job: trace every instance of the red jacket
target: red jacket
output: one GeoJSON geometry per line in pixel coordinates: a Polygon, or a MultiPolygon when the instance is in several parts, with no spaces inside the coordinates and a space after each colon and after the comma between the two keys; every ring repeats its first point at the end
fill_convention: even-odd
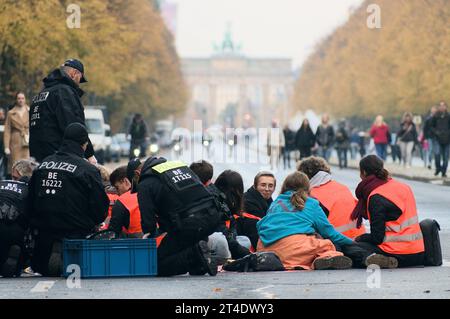
{"type": "Polygon", "coordinates": [[[388,136],[389,128],[387,125],[377,126],[373,125],[370,131],[370,136],[374,139],[374,143],[377,144],[388,144],[388,136]]]}

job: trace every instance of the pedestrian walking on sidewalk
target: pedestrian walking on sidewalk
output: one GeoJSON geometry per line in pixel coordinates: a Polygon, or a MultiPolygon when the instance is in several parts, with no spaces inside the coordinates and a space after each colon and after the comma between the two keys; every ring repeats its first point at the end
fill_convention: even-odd
{"type": "Polygon", "coordinates": [[[358,129],[354,128],[351,131],[350,141],[350,145],[351,159],[354,160],[357,158],[357,154],[359,149],[359,141],[360,139],[358,133],[358,129]]]}
{"type": "Polygon", "coordinates": [[[283,165],[284,169],[291,169],[291,152],[295,150],[295,132],[290,129],[288,125],[285,125],[284,129],[283,130],[285,145],[283,148],[283,153],[282,151],[283,159],[283,165]]]}
{"type": "Polygon", "coordinates": [[[312,130],[309,123],[308,119],[304,119],[302,124],[299,130],[297,131],[295,139],[296,146],[300,153],[300,159],[302,159],[311,156],[312,149],[315,145],[316,141],[315,135],[312,130]]]}
{"type": "Polygon", "coordinates": [[[430,169],[432,168],[432,164],[434,155],[434,151],[433,147],[435,143],[434,141],[435,139],[431,126],[433,118],[437,111],[437,106],[432,106],[430,110],[430,114],[427,117],[424,124],[423,131],[424,141],[428,145],[428,149],[427,150],[423,149],[425,150],[424,157],[425,165],[430,169]]]}
{"type": "Polygon", "coordinates": [[[398,142],[401,150],[402,158],[403,165],[408,168],[412,166],[412,154],[415,146],[418,140],[418,136],[415,124],[413,122],[413,118],[412,113],[408,112],[403,115],[403,117],[400,131],[398,133],[398,142]]]}
{"type": "Polygon", "coordinates": [[[339,167],[340,169],[347,168],[348,164],[348,150],[350,146],[350,139],[347,132],[346,127],[345,128],[346,124],[343,120],[339,125],[339,127],[336,133],[336,147],[339,163],[339,167]]]}
{"type": "Polygon", "coordinates": [[[7,112],[3,135],[4,151],[7,156],[9,156],[8,165],[8,175],[10,175],[12,166],[15,162],[21,159],[26,159],[30,157],[29,148],[29,107],[26,103],[25,93],[20,92],[16,94],[16,103],[12,109],[7,112]]]}
{"type": "Polygon", "coordinates": [[[378,115],[375,120],[373,124],[369,134],[373,138],[377,154],[381,159],[385,161],[387,156],[387,147],[389,143],[389,126],[385,123],[382,115],[378,115]]]}
{"type": "Polygon", "coordinates": [[[316,134],[316,141],[319,147],[318,154],[322,157],[328,162],[331,156],[333,148],[335,141],[335,133],[333,128],[330,124],[329,114],[323,114],[321,123],[317,129],[316,134]]]}
{"type": "Polygon", "coordinates": [[[6,121],[6,112],[4,108],[0,107],[0,180],[6,179],[5,178],[7,174],[7,163],[8,159],[4,151],[4,144],[3,140],[4,132],[4,125],[6,121]]]}
{"type": "Polygon", "coordinates": [[[431,124],[431,130],[435,139],[433,147],[435,154],[435,161],[436,169],[435,176],[442,172],[442,177],[447,177],[446,173],[447,171],[449,157],[450,147],[450,116],[448,112],[448,107],[446,103],[442,101],[439,106],[438,111],[433,118],[431,124]]]}
{"type": "Polygon", "coordinates": [[[270,161],[271,170],[278,170],[281,157],[281,152],[285,145],[285,141],[283,131],[279,127],[278,123],[274,120],[272,123],[271,128],[267,137],[267,146],[268,154],[270,161]]]}

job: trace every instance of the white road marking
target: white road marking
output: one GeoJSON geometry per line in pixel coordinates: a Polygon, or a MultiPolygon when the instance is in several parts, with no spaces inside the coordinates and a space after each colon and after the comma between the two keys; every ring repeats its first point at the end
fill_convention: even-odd
{"type": "Polygon", "coordinates": [[[264,290],[275,287],[274,285],[267,285],[269,286],[265,286],[251,291],[253,291],[259,293],[265,298],[270,299],[275,299],[275,294],[274,294],[267,292],[262,291],[264,290]]]}
{"type": "Polygon", "coordinates": [[[446,260],[443,260],[442,267],[450,267],[450,261],[446,260]]]}
{"type": "Polygon", "coordinates": [[[52,288],[55,283],[55,281],[39,281],[30,291],[30,292],[35,293],[40,293],[47,292],[52,288]]]}

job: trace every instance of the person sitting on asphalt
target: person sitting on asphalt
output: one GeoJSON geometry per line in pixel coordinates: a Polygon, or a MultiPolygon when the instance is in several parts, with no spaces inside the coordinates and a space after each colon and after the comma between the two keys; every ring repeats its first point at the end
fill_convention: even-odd
{"type": "Polygon", "coordinates": [[[112,185],[110,181],[110,173],[108,169],[106,167],[99,164],[94,165],[99,169],[101,175],[102,181],[104,188],[109,200],[109,205],[108,214],[105,220],[100,226],[99,230],[104,230],[108,229],[109,224],[111,217],[112,212],[112,208],[114,205],[116,201],[119,196],[117,189],[113,186],[112,185]]]}
{"type": "Polygon", "coordinates": [[[237,220],[237,231],[238,235],[248,237],[251,242],[253,250],[255,250],[258,242],[258,233],[256,227],[256,223],[264,217],[269,207],[273,201],[272,196],[275,190],[276,184],[275,176],[270,172],[264,172],[264,171],[257,174],[254,179],[254,183],[252,187],[250,187],[244,195],[243,204],[243,211],[239,214],[239,218],[237,220]]]}
{"type": "MultiPolygon", "coordinates": [[[[217,275],[217,265],[206,242],[208,237],[216,230],[220,222],[221,217],[212,194],[209,193],[194,172],[185,164],[179,161],[168,161],[164,158],[151,157],[144,163],[141,172],[137,172],[139,180],[137,187],[139,207],[140,207],[142,228],[146,238],[158,238],[162,233],[166,233],[158,247],[158,276],[171,276],[189,273],[198,275],[207,273],[212,276],[217,275]]],[[[133,192],[136,183],[132,182],[133,192]]]]}
{"type": "Polygon", "coordinates": [[[118,237],[135,238],[142,238],[143,234],[141,226],[141,215],[138,202],[137,193],[131,193],[131,187],[126,192],[122,193],[125,189],[121,189],[123,184],[131,186],[130,180],[135,182],[139,175],[143,165],[139,159],[133,159],[128,164],[126,170],[126,178],[121,181],[115,181],[121,193],[113,206],[111,218],[108,229],[114,231],[118,237]]]}
{"type": "Polygon", "coordinates": [[[243,189],[243,183],[242,178],[238,173],[231,171],[225,171],[219,176],[215,183],[212,183],[214,168],[209,162],[202,160],[197,162],[192,163],[190,167],[194,173],[198,176],[207,189],[213,195],[222,214],[222,220],[215,233],[209,236],[208,243],[213,255],[219,264],[223,264],[227,259],[238,259],[250,254],[249,248],[251,244],[249,239],[244,236],[237,236],[236,227],[236,223],[234,215],[238,213],[242,205],[243,189]]]}
{"type": "Polygon", "coordinates": [[[356,221],[351,221],[351,215],[356,205],[357,201],[352,194],[348,187],[332,179],[330,167],[324,159],[319,157],[310,157],[301,161],[298,167],[298,171],[305,173],[310,180],[310,187],[311,185],[310,195],[314,198],[318,200],[322,209],[325,213],[329,221],[335,228],[339,232],[352,239],[367,232],[362,224],[360,228],[356,228],[356,221]]]}
{"type": "Polygon", "coordinates": [[[29,185],[29,193],[30,215],[32,225],[38,230],[38,234],[31,261],[33,270],[45,276],[60,276],[62,272],[62,239],[82,239],[96,231],[98,226],[105,220],[108,211],[109,201],[104,188],[99,170],[93,165],[84,159],[84,155],[89,139],[86,127],[79,123],[73,123],[68,125],[65,131],[62,145],[56,153],[45,158],[41,164],[34,172],[29,185]]]}
{"type": "Polygon", "coordinates": [[[25,257],[25,247],[24,238],[29,225],[27,201],[28,193],[28,182],[34,170],[39,165],[35,162],[30,160],[19,160],[12,165],[12,176],[13,180],[8,180],[0,181],[0,276],[7,277],[20,276],[25,257]]]}
{"type": "Polygon", "coordinates": [[[360,225],[363,219],[368,219],[370,223],[370,233],[361,235],[355,239],[356,244],[351,246],[343,247],[343,252],[352,259],[356,267],[364,267],[375,264],[383,268],[410,267],[424,264],[424,241],[419,222],[414,194],[409,186],[390,177],[389,173],[384,167],[383,161],[375,155],[368,155],[359,162],[361,181],[356,190],[356,195],[359,201],[352,214],[352,218],[360,225]]]}
{"type": "Polygon", "coordinates": [[[100,230],[108,230],[112,214],[112,209],[120,195],[124,194],[131,189],[131,183],[127,177],[127,165],[124,165],[117,168],[110,174],[109,179],[109,186],[105,189],[110,202],[108,211],[108,215],[103,224],[100,230]]]}
{"type": "Polygon", "coordinates": [[[343,246],[352,244],[352,240],[336,231],[327,219],[317,200],[309,196],[309,179],[305,174],[297,171],[287,176],[282,186],[281,193],[270,207],[265,217],[256,224],[260,238],[257,248],[258,252],[273,252],[279,257],[286,270],[299,269],[309,270],[336,269],[346,269],[352,267],[352,260],[336,250],[335,245],[343,246]],[[325,239],[319,238],[318,234],[325,239]]]}

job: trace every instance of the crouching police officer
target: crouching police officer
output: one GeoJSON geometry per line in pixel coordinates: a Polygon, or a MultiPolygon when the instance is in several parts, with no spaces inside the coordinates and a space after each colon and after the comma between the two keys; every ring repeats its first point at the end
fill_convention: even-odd
{"type": "Polygon", "coordinates": [[[12,169],[12,174],[13,180],[0,181],[0,274],[4,277],[20,276],[21,270],[21,266],[24,261],[24,239],[28,225],[28,209],[27,205],[28,189],[28,181],[38,164],[30,160],[20,160],[13,164],[12,169]]]}
{"type": "Polygon", "coordinates": [[[34,173],[30,182],[30,201],[31,221],[38,231],[35,248],[33,253],[32,266],[33,270],[47,276],[60,276],[62,272],[62,242],[63,238],[72,239],[82,239],[96,230],[96,226],[102,223],[106,217],[109,205],[109,201],[103,186],[99,169],[82,158],[88,144],[88,132],[82,124],[72,123],[65,130],[62,146],[54,155],[46,157],[34,173]]]}
{"type": "MultiPolygon", "coordinates": [[[[198,178],[184,163],[177,161],[168,161],[163,158],[152,157],[145,162],[141,170],[136,172],[140,176],[139,183],[137,187],[143,232],[152,237],[156,237],[161,233],[167,233],[158,247],[158,275],[163,276],[170,276],[189,273],[198,275],[208,273],[213,277],[217,272],[217,264],[212,258],[206,241],[208,236],[212,234],[218,226],[220,221],[220,216],[213,197],[206,189],[198,178]]],[[[135,185],[136,178],[132,184],[135,185]]]]}

